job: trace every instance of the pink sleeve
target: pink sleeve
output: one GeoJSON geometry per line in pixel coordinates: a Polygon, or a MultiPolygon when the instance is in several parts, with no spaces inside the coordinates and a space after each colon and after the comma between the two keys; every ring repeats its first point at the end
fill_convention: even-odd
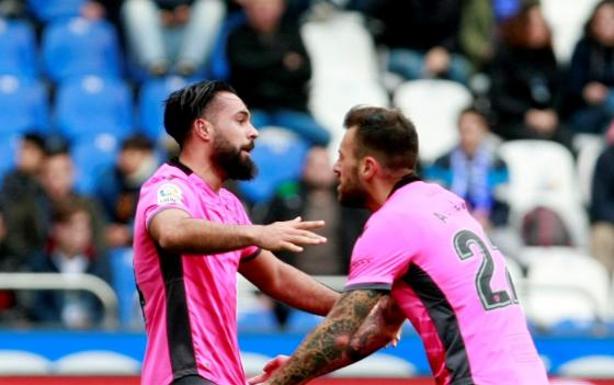
{"type": "MultiPolygon", "coordinates": [[[[246,225],[250,225],[252,224],[251,220],[247,214],[243,205],[237,197],[233,197],[235,201],[235,208],[237,212],[237,217],[239,221],[239,224],[246,225]]],[[[245,248],[241,251],[241,262],[245,262],[250,260],[256,257],[260,254],[261,248],[255,245],[252,245],[245,248]]]]}
{"type": "Polygon", "coordinates": [[[163,179],[148,186],[141,193],[140,200],[145,201],[144,215],[147,228],[154,216],[164,210],[173,208],[183,210],[192,216],[194,214],[192,208],[195,199],[194,195],[186,183],[179,179],[163,179]]]}
{"type": "Polygon", "coordinates": [[[416,243],[407,241],[407,236],[411,231],[406,227],[410,225],[400,225],[372,217],[367,224],[363,233],[356,243],[352,254],[349,274],[345,289],[346,291],[356,289],[377,289],[390,290],[395,279],[406,271],[417,248],[416,243]]]}

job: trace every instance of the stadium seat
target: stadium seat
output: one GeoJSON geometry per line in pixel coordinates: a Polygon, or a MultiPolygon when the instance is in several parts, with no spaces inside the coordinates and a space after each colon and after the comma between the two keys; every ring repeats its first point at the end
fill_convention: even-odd
{"type": "Polygon", "coordinates": [[[506,162],[510,172],[510,182],[506,190],[506,197],[511,209],[510,221],[513,227],[520,229],[524,214],[538,206],[542,206],[555,210],[561,217],[570,231],[575,246],[585,247],[587,243],[588,221],[578,186],[578,179],[573,157],[570,151],[558,143],[540,140],[518,140],[504,143],[499,147],[499,154],[506,162]]]}
{"type": "Polygon", "coordinates": [[[398,357],[392,355],[381,353],[377,353],[360,361],[332,373],[331,377],[372,378],[384,378],[388,377],[397,378],[413,377],[416,373],[416,367],[411,363],[398,357]]]}
{"type": "Polygon", "coordinates": [[[593,355],[575,359],[564,364],[559,369],[560,374],[564,376],[587,378],[608,378],[610,379],[614,377],[614,355],[593,355]]]}
{"type": "Polygon", "coordinates": [[[528,317],[539,325],[548,328],[563,320],[586,321],[603,321],[606,315],[609,302],[609,277],[605,268],[595,259],[572,248],[536,248],[526,248],[522,257],[528,264],[527,289],[524,305],[528,317]]]}
{"type": "Polygon", "coordinates": [[[38,75],[36,45],[33,29],[28,23],[16,20],[8,20],[0,19],[0,52],[3,52],[0,56],[0,75],[12,75],[34,79],[38,75]]]}
{"type": "Polygon", "coordinates": [[[116,137],[119,141],[133,133],[133,107],[131,95],[127,85],[123,81],[112,79],[106,79],[95,76],[89,76],[79,79],[73,79],[64,83],[59,87],[55,109],[58,131],[73,143],[87,139],[92,140],[102,134],[109,134],[116,137]]]}
{"type": "Polygon", "coordinates": [[[0,137],[6,138],[12,135],[18,135],[31,130],[45,132],[49,125],[47,99],[46,89],[36,80],[15,77],[10,75],[0,76],[0,137]]]}
{"type": "Polygon", "coordinates": [[[352,12],[336,12],[326,19],[309,21],[303,27],[301,31],[308,52],[312,62],[313,73],[309,105],[310,110],[316,120],[331,132],[331,141],[329,148],[334,159],[344,133],[343,119],[348,110],[357,105],[389,106],[388,95],[380,83],[376,49],[371,36],[364,26],[362,16],[352,12]]]}
{"type": "Polygon", "coordinates": [[[571,58],[573,51],[577,42],[583,34],[583,28],[591,13],[593,8],[600,0],[575,0],[571,2],[567,2],[558,0],[542,0],[541,3],[544,15],[552,30],[553,40],[555,53],[559,61],[566,64],[571,58]]]}
{"type": "Polygon", "coordinates": [[[74,77],[93,75],[116,78],[120,76],[120,58],[119,47],[116,32],[112,25],[103,21],[92,21],[82,18],[73,18],[73,19],[54,22],[45,29],[42,44],[43,60],[46,72],[52,80],[58,82],[74,77]]]}
{"type": "Polygon", "coordinates": [[[81,7],[85,4],[87,0],[27,0],[29,9],[35,16],[38,20],[44,23],[74,17],[80,14],[81,7]]]}
{"type": "Polygon", "coordinates": [[[187,85],[188,81],[182,77],[174,76],[170,76],[165,78],[152,79],[143,84],[138,99],[138,114],[139,126],[145,135],[155,142],[159,142],[165,134],[163,122],[164,102],[170,93],[187,85]]]}
{"type": "Polygon", "coordinates": [[[111,351],[95,350],[90,351],[84,351],[67,355],[56,361],[53,366],[53,372],[57,374],[82,375],[135,375],[140,373],[140,362],[132,358],[122,354],[111,351]]]}
{"type": "Polygon", "coordinates": [[[96,184],[102,172],[103,172],[114,164],[118,150],[118,143],[116,137],[107,133],[103,133],[92,138],[88,138],[75,142],[71,147],[71,154],[75,164],[76,170],[75,181],[75,189],[82,194],[89,195],[95,192],[97,186],[96,184]]]}
{"type": "Polygon", "coordinates": [[[17,375],[42,375],[49,374],[51,366],[51,362],[45,357],[30,352],[15,350],[0,350],[0,376],[17,375]]]}
{"type": "Polygon", "coordinates": [[[457,144],[458,140],[457,122],[460,112],[471,104],[472,100],[471,93],[461,84],[451,81],[426,79],[405,82],[396,89],[393,98],[393,104],[406,114],[415,124],[419,136],[420,146],[420,159],[425,162],[430,163],[457,144]]]}
{"type": "Polygon", "coordinates": [[[119,248],[111,250],[109,254],[113,281],[112,286],[116,293],[118,298],[119,314],[119,320],[122,327],[135,329],[142,327],[142,316],[137,292],[133,266],[133,252],[132,248],[119,248]]]}
{"type": "Polygon", "coordinates": [[[277,127],[266,127],[261,130],[256,146],[251,155],[259,170],[258,175],[252,181],[239,181],[239,189],[242,196],[252,203],[259,203],[264,202],[272,198],[279,184],[285,181],[298,179],[301,174],[305,157],[308,150],[308,144],[295,134],[285,129],[277,127]]]}
{"type": "Polygon", "coordinates": [[[15,161],[15,157],[18,140],[18,136],[14,135],[9,136],[3,136],[0,142],[0,185],[2,185],[3,178],[7,172],[13,168],[15,161]]]}
{"type": "Polygon", "coordinates": [[[592,190],[592,182],[594,171],[598,157],[605,148],[605,142],[602,135],[581,134],[577,134],[574,139],[574,146],[578,153],[576,161],[579,187],[582,195],[583,202],[587,207],[590,203],[592,190]]]}

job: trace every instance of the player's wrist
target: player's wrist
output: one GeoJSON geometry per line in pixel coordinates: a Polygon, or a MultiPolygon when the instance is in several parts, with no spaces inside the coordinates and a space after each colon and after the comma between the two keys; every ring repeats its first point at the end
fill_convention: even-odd
{"type": "Polygon", "coordinates": [[[250,245],[255,245],[261,247],[262,247],[261,242],[262,239],[261,234],[263,226],[261,225],[248,225],[250,226],[245,226],[245,238],[250,245]]]}

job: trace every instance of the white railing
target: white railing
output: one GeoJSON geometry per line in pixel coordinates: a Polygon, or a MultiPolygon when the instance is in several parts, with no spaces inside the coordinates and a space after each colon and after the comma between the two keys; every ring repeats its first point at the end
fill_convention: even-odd
{"type": "Polygon", "coordinates": [[[117,315],[118,303],[117,296],[113,289],[103,280],[93,275],[87,274],[38,273],[0,273],[0,289],[21,290],[82,290],[90,292],[96,296],[101,302],[103,306],[104,313],[102,324],[103,328],[117,328],[118,324],[118,319],[117,315]]]}

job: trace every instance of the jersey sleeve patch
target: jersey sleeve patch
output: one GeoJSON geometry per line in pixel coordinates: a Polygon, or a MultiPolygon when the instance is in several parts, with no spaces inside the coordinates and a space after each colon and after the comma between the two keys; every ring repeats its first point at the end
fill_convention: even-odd
{"type": "Polygon", "coordinates": [[[181,189],[177,184],[171,183],[164,183],[158,188],[156,196],[157,196],[157,204],[161,206],[167,205],[180,204],[182,203],[183,193],[181,189]]]}

